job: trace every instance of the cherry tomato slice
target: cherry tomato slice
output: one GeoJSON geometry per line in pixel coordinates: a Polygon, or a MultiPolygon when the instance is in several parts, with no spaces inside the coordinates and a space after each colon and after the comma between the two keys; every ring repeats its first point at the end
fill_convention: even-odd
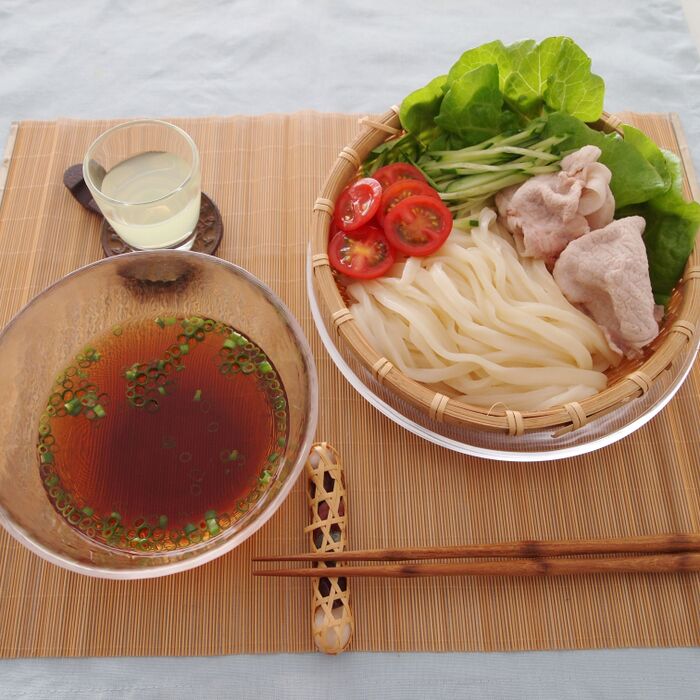
{"type": "Polygon", "coordinates": [[[382,224],[388,212],[401,201],[411,196],[423,195],[433,197],[439,199],[439,195],[435,189],[423,181],[403,179],[394,183],[384,190],[378,214],[378,220],[382,224]]]}
{"type": "Polygon", "coordinates": [[[379,182],[384,189],[400,180],[416,180],[425,182],[426,179],[419,169],[414,166],[407,163],[400,162],[381,167],[371,176],[379,182]]]}
{"type": "Polygon", "coordinates": [[[382,188],[378,181],[372,178],[361,178],[352,183],[342,191],[336,203],[334,215],[334,221],[338,228],[344,231],[352,231],[370,222],[379,209],[382,192],[382,188]]]}
{"type": "Polygon", "coordinates": [[[329,242],[328,253],[331,265],[338,271],[350,277],[361,279],[370,279],[378,277],[385,273],[394,264],[394,254],[382,230],[376,226],[367,226],[370,231],[361,239],[356,239],[353,232],[338,231],[329,242]]]}
{"type": "MultiPolygon", "coordinates": [[[[378,224],[376,219],[373,219],[371,223],[365,224],[347,233],[351,234],[351,238],[358,240],[363,240],[369,237],[378,230],[382,235],[384,232],[382,226],[378,224]]],[[[329,236],[329,240],[333,238],[334,234],[341,230],[332,225],[331,228],[331,235],[329,236]]]]}
{"type": "Polygon", "coordinates": [[[438,199],[423,195],[419,195],[406,198],[397,204],[387,215],[384,222],[384,231],[389,242],[396,250],[412,256],[426,256],[436,251],[444,242],[450,234],[452,227],[452,217],[446,206],[438,199]]]}

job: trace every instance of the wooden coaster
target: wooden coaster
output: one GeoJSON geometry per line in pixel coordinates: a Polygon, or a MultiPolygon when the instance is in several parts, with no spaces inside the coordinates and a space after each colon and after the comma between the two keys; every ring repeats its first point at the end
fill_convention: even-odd
{"type": "Polygon", "coordinates": [[[83,178],[82,163],[72,165],[65,170],[63,179],[64,184],[78,202],[87,209],[102,216],[100,211],[92,196],[83,178]]]}
{"type": "MultiPolygon", "coordinates": [[[[223,222],[219,211],[216,205],[206,194],[202,193],[199,219],[195,231],[195,238],[191,251],[209,254],[214,254],[220,243],[223,233],[223,222]]],[[[130,252],[134,250],[121,239],[105,218],[101,230],[101,241],[102,247],[107,257],[130,252]]]]}
{"type": "MultiPolygon", "coordinates": [[[[202,193],[199,219],[195,232],[195,238],[191,251],[209,254],[214,254],[220,243],[223,233],[223,223],[219,210],[215,204],[206,194],[202,193]]],[[[83,179],[82,170],[82,164],[75,164],[67,169],[64,174],[64,183],[75,199],[85,208],[102,216],[100,211],[83,179]]],[[[101,229],[101,242],[104,252],[107,257],[129,252],[134,250],[123,241],[105,219],[101,229]]]]}

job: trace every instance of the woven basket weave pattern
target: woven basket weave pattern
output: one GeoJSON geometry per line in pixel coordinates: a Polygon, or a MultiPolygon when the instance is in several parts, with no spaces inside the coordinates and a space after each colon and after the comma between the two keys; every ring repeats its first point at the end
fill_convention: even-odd
{"type": "MultiPolygon", "coordinates": [[[[334,202],[350,179],[355,176],[360,163],[376,146],[400,132],[398,109],[394,107],[377,119],[364,118],[360,120],[361,132],[351,144],[342,149],[315,204],[312,234],[312,263],[315,286],[323,303],[339,333],[365,367],[381,382],[403,399],[424,411],[434,420],[451,422],[473,428],[504,432],[510,435],[520,435],[528,431],[555,430],[553,437],[581,428],[596,418],[605,415],[647,392],[656,378],[687,350],[688,343],[693,339],[700,314],[700,271],[697,249],[691,255],[682,280],[671,301],[665,323],[658,338],[653,342],[645,358],[635,361],[624,361],[617,369],[609,372],[608,388],[583,401],[539,411],[523,412],[500,409],[486,410],[436,392],[406,376],[387,359],[376,352],[364,337],[347,306],[345,292],[338,287],[326,253],[329,223],[333,213],[334,202]]],[[[622,120],[604,112],[602,118],[593,126],[608,133],[620,132],[622,120]]]]}

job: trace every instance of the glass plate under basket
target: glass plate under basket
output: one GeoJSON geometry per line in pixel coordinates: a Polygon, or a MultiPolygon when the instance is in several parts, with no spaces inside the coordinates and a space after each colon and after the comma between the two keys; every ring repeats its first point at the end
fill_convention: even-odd
{"type": "Polygon", "coordinates": [[[521,436],[511,436],[497,432],[481,431],[434,420],[378,382],[345,345],[334,326],[325,318],[317,299],[311,267],[311,253],[309,248],[307,259],[307,292],[314,322],[325,347],[336,366],[359,394],[383,414],[404,428],[424,439],[454,451],[483,458],[504,461],[546,461],[581,455],[611,444],[630,434],[645,424],[664,408],[678,390],[690,371],[700,343],[700,334],[696,334],[688,351],[679,355],[666,371],[656,378],[648,392],[577,430],[555,437],[552,430],[527,433],[521,436]]]}

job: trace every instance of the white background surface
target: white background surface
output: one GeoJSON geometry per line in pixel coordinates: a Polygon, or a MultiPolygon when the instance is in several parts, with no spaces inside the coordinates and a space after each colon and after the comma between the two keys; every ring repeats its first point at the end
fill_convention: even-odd
{"type": "MultiPolygon", "coordinates": [[[[0,134],[5,134],[11,120],[284,112],[310,108],[325,111],[378,112],[447,69],[464,49],[495,38],[511,40],[570,34],[593,58],[593,69],[607,80],[606,109],[680,113],[696,163],[700,163],[700,65],[679,0],[537,0],[471,1],[362,0],[355,2],[290,1],[94,0],[53,1],[0,0],[0,134]]],[[[346,654],[336,659],[310,655],[245,656],[196,659],[37,659],[0,662],[0,698],[282,697],[315,698],[369,697],[592,698],[700,698],[700,652],[697,648],[501,654],[346,654]]],[[[700,0],[681,0],[693,22],[693,32],[700,42],[700,0]]]]}
{"type": "Polygon", "coordinates": [[[684,10],[691,34],[695,42],[696,46],[700,47],[700,2],[697,0],[682,0],[682,5],[684,10]]]}

